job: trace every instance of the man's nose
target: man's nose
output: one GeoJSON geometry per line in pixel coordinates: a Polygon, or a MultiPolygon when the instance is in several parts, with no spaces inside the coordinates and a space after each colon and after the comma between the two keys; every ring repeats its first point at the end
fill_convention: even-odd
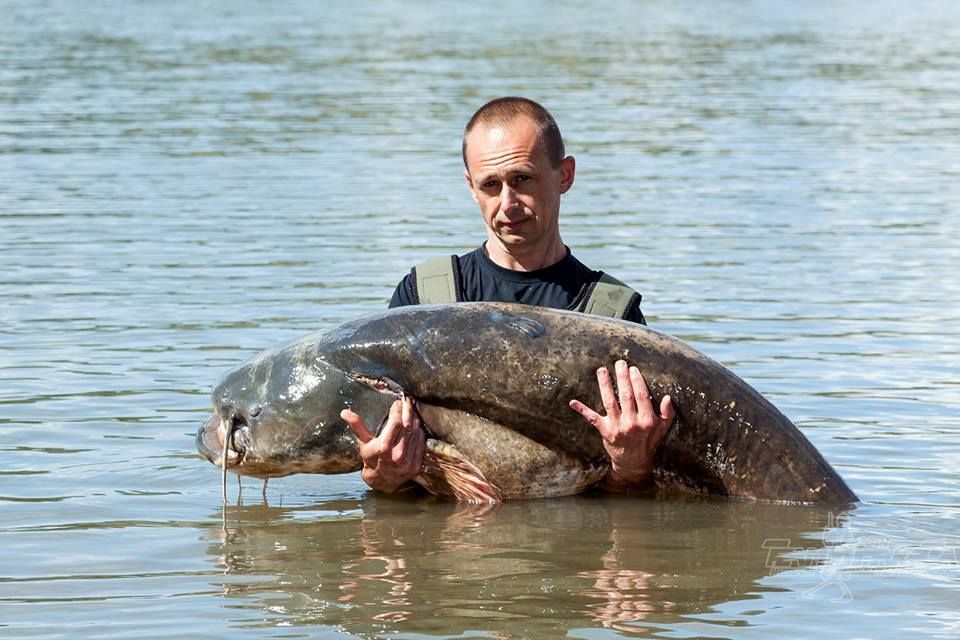
{"type": "Polygon", "coordinates": [[[500,206],[501,211],[505,213],[511,213],[518,207],[519,203],[516,192],[509,184],[504,183],[501,193],[500,206]]]}

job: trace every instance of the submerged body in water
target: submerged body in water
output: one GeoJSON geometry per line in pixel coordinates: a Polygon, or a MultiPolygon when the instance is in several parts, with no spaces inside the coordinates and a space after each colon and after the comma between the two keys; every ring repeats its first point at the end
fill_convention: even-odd
{"type": "Polygon", "coordinates": [[[678,417],[657,451],[654,478],[658,489],[782,502],[843,504],[856,501],[855,495],[793,423],[760,394],[725,367],[674,338],[637,324],[569,312],[505,303],[461,303],[400,308],[361,318],[324,333],[311,334],[277,349],[262,353],[226,375],[215,387],[212,398],[216,413],[197,433],[198,450],[210,460],[240,474],[266,478],[299,473],[343,473],[361,469],[357,439],[340,417],[341,409],[352,408],[369,423],[382,422],[397,396],[415,397],[428,438],[423,468],[417,481],[433,493],[461,500],[494,500],[574,495],[602,480],[609,464],[598,432],[567,405],[574,397],[593,407],[601,406],[594,371],[621,358],[641,370],[656,406],[664,395],[672,397],[678,417]]]}

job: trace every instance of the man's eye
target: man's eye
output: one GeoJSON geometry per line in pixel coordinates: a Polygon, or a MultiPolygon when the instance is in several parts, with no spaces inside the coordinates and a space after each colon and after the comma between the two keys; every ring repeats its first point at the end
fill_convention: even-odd
{"type": "Polygon", "coordinates": [[[519,175],[514,178],[515,183],[520,183],[528,181],[532,178],[531,177],[527,175],[519,175]]]}
{"type": "Polygon", "coordinates": [[[488,190],[497,188],[499,183],[496,181],[488,181],[484,183],[483,182],[482,187],[483,189],[488,190]]]}

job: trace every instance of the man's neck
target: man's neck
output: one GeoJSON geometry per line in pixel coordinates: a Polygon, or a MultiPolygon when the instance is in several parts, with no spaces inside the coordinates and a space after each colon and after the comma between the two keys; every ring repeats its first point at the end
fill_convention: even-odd
{"type": "Polygon", "coordinates": [[[483,249],[487,256],[497,265],[511,270],[528,272],[535,271],[551,266],[563,260],[567,254],[567,248],[558,234],[547,246],[545,250],[541,248],[531,248],[525,251],[515,247],[506,246],[494,239],[489,239],[484,244],[483,249]]]}

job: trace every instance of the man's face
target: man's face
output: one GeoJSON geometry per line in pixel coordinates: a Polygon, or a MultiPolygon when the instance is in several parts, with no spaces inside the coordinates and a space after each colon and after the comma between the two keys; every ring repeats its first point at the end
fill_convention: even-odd
{"type": "Polygon", "coordinates": [[[488,240],[500,243],[509,250],[530,253],[545,249],[555,238],[559,238],[558,221],[561,194],[569,190],[573,182],[575,166],[574,159],[569,156],[563,159],[559,168],[552,167],[545,146],[541,143],[534,123],[526,118],[519,118],[507,125],[478,125],[468,134],[466,151],[467,169],[465,174],[474,199],[478,204],[488,231],[488,240]]]}

